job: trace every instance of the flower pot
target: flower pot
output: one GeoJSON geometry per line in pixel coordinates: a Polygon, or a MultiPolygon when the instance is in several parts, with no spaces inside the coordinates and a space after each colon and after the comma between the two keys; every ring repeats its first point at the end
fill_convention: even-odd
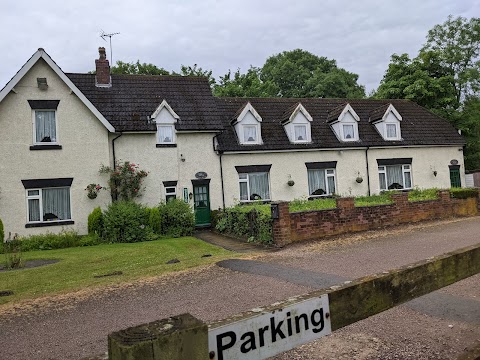
{"type": "Polygon", "coordinates": [[[358,183],[362,183],[363,182],[363,178],[359,176],[359,177],[356,178],[356,182],[358,183]]]}
{"type": "Polygon", "coordinates": [[[93,192],[89,193],[87,195],[89,199],[95,199],[97,197],[97,193],[93,192]]]}

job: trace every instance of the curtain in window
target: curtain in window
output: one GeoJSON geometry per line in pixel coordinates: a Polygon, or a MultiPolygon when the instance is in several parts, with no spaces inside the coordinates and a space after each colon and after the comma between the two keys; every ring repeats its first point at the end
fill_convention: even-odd
{"type": "Polygon", "coordinates": [[[29,199],[28,202],[28,220],[29,222],[40,221],[40,208],[39,210],[40,203],[39,199],[29,199]]]}
{"type": "Polygon", "coordinates": [[[245,126],[244,129],[244,142],[255,141],[256,141],[256,127],[252,126],[245,126]]]}
{"type": "Polygon", "coordinates": [[[160,126],[158,127],[159,135],[159,143],[168,143],[173,142],[173,134],[172,127],[168,126],[160,126]]]}
{"type": "Polygon", "coordinates": [[[336,192],[335,187],[335,178],[331,176],[329,176],[328,178],[327,176],[328,188],[328,194],[331,194],[336,192]]]}
{"type": "Polygon", "coordinates": [[[354,137],[354,126],[352,125],[345,125],[343,126],[344,134],[344,138],[347,139],[353,139],[354,137]]]}
{"type": "Polygon", "coordinates": [[[247,182],[240,182],[240,200],[244,201],[245,200],[249,200],[248,191],[248,189],[247,182]]]}
{"type": "Polygon", "coordinates": [[[304,141],[308,140],[307,139],[306,130],[306,126],[295,126],[294,128],[295,136],[295,140],[304,141]]]}
{"type": "Polygon", "coordinates": [[[55,115],[55,111],[35,111],[36,142],[56,142],[56,136],[55,115]]]}
{"type": "Polygon", "coordinates": [[[312,195],[322,195],[327,193],[327,190],[325,180],[325,170],[321,169],[316,169],[314,170],[308,170],[308,176],[309,194],[312,195]]]}
{"type": "Polygon", "coordinates": [[[55,220],[66,220],[71,219],[70,204],[70,199],[69,188],[53,188],[49,189],[43,189],[42,194],[43,207],[43,211],[44,221],[55,220]]]}
{"type": "Polygon", "coordinates": [[[396,187],[392,187],[392,184],[397,184],[401,185],[401,189],[405,187],[404,184],[402,172],[402,165],[397,165],[393,166],[386,166],[386,170],[388,182],[387,187],[388,189],[393,188],[398,188],[396,187]]]}
{"type": "Polygon", "coordinates": [[[254,200],[254,196],[257,195],[263,200],[270,199],[269,190],[268,177],[268,173],[249,173],[250,196],[250,200],[254,200]]]}
{"type": "Polygon", "coordinates": [[[397,137],[396,132],[396,125],[392,124],[387,124],[387,137],[390,138],[395,138],[397,137]]]}
{"type": "Polygon", "coordinates": [[[385,173],[379,173],[379,177],[380,187],[381,190],[386,190],[387,188],[386,184],[385,173]]]}
{"type": "Polygon", "coordinates": [[[412,187],[411,178],[411,174],[410,172],[406,172],[404,173],[405,179],[405,186],[403,187],[407,188],[411,188],[412,187]]]}

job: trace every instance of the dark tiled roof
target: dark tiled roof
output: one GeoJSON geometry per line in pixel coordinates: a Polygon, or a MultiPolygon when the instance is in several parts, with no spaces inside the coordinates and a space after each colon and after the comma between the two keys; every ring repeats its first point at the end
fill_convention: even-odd
{"type": "Polygon", "coordinates": [[[246,101],[243,105],[238,108],[238,109],[232,117],[230,122],[231,124],[235,124],[237,121],[237,119],[240,115],[244,109],[248,104],[248,101],[246,101]]]}
{"type": "Polygon", "coordinates": [[[293,113],[300,103],[301,102],[297,102],[287,108],[283,114],[280,119],[281,123],[284,124],[290,119],[290,117],[293,113]]]}
{"type": "Polygon", "coordinates": [[[243,151],[329,148],[342,148],[364,146],[456,145],[461,146],[466,142],[448,122],[409,100],[347,100],[360,118],[358,125],[360,141],[354,142],[340,142],[327,121],[329,114],[337,113],[338,109],[342,110],[346,104],[346,99],[329,99],[307,98],[303,99],[283,98],[216,98],[217,108],[223,115],[225,130],[218,138],[220,151],[243,151]],[[248,100],[262,118],[261,130],[263,145],[240,145],[230,122],[234,115],[248,100]],[[290,143],[281,123],[285,113],[300,101],[314,119],[311,123],[312,143],[308,144],[294,144],[290,143]],[[387,106],[391,103],[402,116],[401,131],[403,141],[385,141],[369,121],[372,111],[381,107],[387,106]]]}
{"type": "Polygon", "coordinates": [[[100,88],[95,86],[95,74],[78,74],[66,73],[68,77],[93,104],[112,125],[117,132],[128,131],[156,131],[156,126],[147,121],[148,116],[152,115],[164,98],[180,118],[176,126],[177,130],[219,130],[223,127],[220,115],[216,107],[216,103],[206,78],[198,77],[166,76],[134,75],[112,75],[112,88],[100,88]]]}
{"type": "Polygon", "coordinates": [[[347,104],[346,102],[345,102],[338,106],[337,106],[329,111],[327,117],[326,121],[329,123],[330,123],[334,122],[338,120],[338,118],[344,109],[347,104]]]}
{"type": "Polygon", "coordinates": [[[382,119],[385,113],[390,105],[390,103],[387,103],[373,110],[370,114],[370,116],[369,121],[373,123],[382,119]]]}

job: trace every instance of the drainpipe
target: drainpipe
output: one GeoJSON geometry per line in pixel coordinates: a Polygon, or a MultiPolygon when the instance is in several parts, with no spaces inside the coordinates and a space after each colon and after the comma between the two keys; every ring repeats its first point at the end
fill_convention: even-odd
{"type": "MultiPolygon", "coordinates": [[[[120,133],[118,136],[113,139],[112,140],[112,150],[113,164],[113,168],[115,168],[116,161],[115,152],[115,140],[116,140],[120,137],[121,137],[123,133],[120,133]]],[[[116,201],[117,199],[116,195],[115,195],[112,193],[111,192],[112,201],[116,201]]]]}
{"type": "Polygon", "coordinates": [[[113,161],[113,165],[114,167],[116,162],[115,151],[115,140],[116,140],[124,134],[122,133],[121,132],[118,136],[113,139],[112,140],[112,149],[113,161]]]}
{"type": "Polygon", "coordinates": [[[370,196],[371,195],[370,186],[369,170],[368,153],[369,147],[367,147],[366,150],[365,155],[366,161],[367,179],[368,194],[366,195],[370,196]]]}
{"type": "Polygon", "coordinates": [[[215,148],[215,139],[217,138],[218,134],[213,137],[213,149],[219,156],[220,170],[221,182],[222,202],[223,209],[225,209],[225,197],[224,188],[223,169],[222,158],[223,152],[221,151],[217,151],[215,148]]]}

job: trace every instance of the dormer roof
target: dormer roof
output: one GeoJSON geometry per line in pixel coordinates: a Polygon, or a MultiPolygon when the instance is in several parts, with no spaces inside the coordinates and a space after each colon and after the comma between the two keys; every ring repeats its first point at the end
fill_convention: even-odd
{"type": "Polygon", "coordinates": [[[312,116],[309,113],[305,108],[299,101],[288,108],[286,110],[280,119],[282,124],[284,125],[290,122],[294,119],[295,119],[296,115],[300,112],[306,117],[309,122],[312,122],[313,120],[312,116]]]}
{"type": "Polygon", "coordinates": [[[248,100],[242,107],[240,107],[236,112],[231,120],[231,124],[234,125],[242,120],[249,111],[253,116],[254,116],[257,121],[261,123],[262,122],[262,118],[254,108],[248,100]]]}
{"type": "Polygon", "coordinates": [[[402,117],[400,114],[391,103],[387,103],[375,109],[370,113],[369,122],[374,123],[381,121],[384,121],[390,112],[392,112],[399,121],[402,121],[402,117]]]}
{"type": "Polygon", "coordinates": [[[168,111],[175,120],[179,120],[180,118],[170,106],[166,100],[164,98],[163,100],[151,116],[150,118],[153,119],[157,118],[157,117],[164,108],[168,111]]]}
{"type": "Polygon", "coordinates": [[[357,122],[361,120],[355,111],[349,103],[345,103],[334,108],[328,112],[327,121],[329,123],[334,123],[338,121],[341,121],[347,112],[351,112],[350,113],[357,122]]]}

